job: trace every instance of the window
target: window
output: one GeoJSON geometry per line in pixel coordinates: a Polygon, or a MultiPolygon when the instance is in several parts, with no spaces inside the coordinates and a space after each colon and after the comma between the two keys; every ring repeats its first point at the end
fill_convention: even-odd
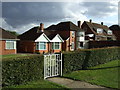
{"type": "Polygon", "coordinates": [[[73,43],[72,41],[71,46],[72,44],[71,49],[75,50],[74,49],[74,42],[73,43]]]}
{"type": "Polygon", "coordinates": [[[39,50],[39,42],[36,42],[36,50],[39,50]]]}
{"type": "Polygon", "coordinates": [[[97,29],[97,33],[103,33],[103,29],[99,28],[97,29]]]}
{"type": "Polygon", "coordinates": [[[75,31],[72,31],[72,37],[75,37],[75,31]]]}
{"type": "Polygon", "coordinates": [[[60,43],[58,42],[54,42],[56,43],[52,43],[52,49],[60,49],[60,43]]]}
{"type": "Polygon", "coordinates": [[[16,41],[8,40],[6,42],[6,49],[16,49],[16,41]]]}
{"type": "Polygon", "coordinates": [[[83,47],[83,42],[80,42],[80,47],[83,47]]]}
{"type": "Polygon", "coordinates": [[[84,32],[79,32],[79,36],[81,37],[84,37],[84,32]]]}
{"type": "Polygon", "coordinates": [[[110,30],[109,29],[107,33],[110,35],[112,35],[112,31],[110,30]]]}
{"type": "Polygon", "coordinates": [[[36,50],[46,50],[46,42],[37,42],[36,45],[36,50]]]}

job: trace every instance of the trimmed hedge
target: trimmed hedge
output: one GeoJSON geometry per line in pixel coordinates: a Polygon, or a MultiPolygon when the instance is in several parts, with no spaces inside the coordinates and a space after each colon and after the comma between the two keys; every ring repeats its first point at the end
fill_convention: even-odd
{"type": "MultiPolygon", "coordinates": [[[[28,82],[29,81],[41,79],[43,79],[44,71],[43,72],[44,64],[44,59],[42,54],[42,56],[38,55],[31,55],[33,56],[28,56],[13,58],[7,58],[3,59],[2,64],[2,85],[5,86],[15,85],[24,84],[28,82]]],[[[87,67],[90,67],[95,66],[99,64],[102,64],[108,62],[112,60],[119,60],[120,58],[120,48],[105,48],[101,49],[94,49],[80,50],[72,52],[63,53],[63,73],[67,73],[78,70],[83,69],[87,69],[87,67]]]]}
{"type": "Polygon", "coordinates": [[[63,63],[65,64],[63,64],[64,70],[63,68],[64,73],[69,73],[69,72],[78,70],[83,69],[87,69],[87,67],[90,67],[105,63],[113,60],[119,60],[120,58],[120,48],[104,48],[100,49],[94,49],[84,50],[80,50],[73,52],[64,53],[63,59],[64,59],[63,63]]]}
{"type": "Polygon", "coordinates": [[[43,79],[43,67],[44,69],[43,64],[44,66],[43,61],[43,56],[37,55],[32,55],[32,56],[12,58],[7,59],[3,59],[2,64],[2,85],[5,86],[15,85],[24,84],[29,81],[40,79],[43,79]]]}

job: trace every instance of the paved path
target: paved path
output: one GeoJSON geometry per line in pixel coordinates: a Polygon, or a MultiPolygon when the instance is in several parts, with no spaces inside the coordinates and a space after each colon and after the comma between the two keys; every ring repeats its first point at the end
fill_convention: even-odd
{"type": "Polygon", "coordinates": [[[92,85],[92,84],[81,81],[77,81],[70,79],[58,77],[54,77],[52,78],[48,78],[47,80],[55,83],[63,85],[69,88],[102,88],[106,90],[113,90],[108,88],[107,88],[95,85],[92,85]]]}

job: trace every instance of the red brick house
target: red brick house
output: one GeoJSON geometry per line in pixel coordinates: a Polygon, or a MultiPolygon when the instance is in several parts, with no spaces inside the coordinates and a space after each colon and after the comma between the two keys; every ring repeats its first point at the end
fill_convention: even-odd
{"type": "Polygon", "coordinates": [[[43,24],[40,24],[40,27],[35,27],[24,33],[17,37],[21,40],[18,43],[18,51],[21,52],[28,52],[33,53],[37,52],[44,53],[42,52],[49,53],[47,52],[52,52],[56,53],[54,52],[67,51],[74,51],[76,48],[76,31],[80,29],[80,28],[71,22],[61,22],[56,25],[52,25],[45,29],[44,30],[43,24]],[[41,49],[37,49],[38,47],[42,47],[41,49]],[[42,49],[43,48],[45,49],[42,49]]]}
{"type": "Polygon", "coordinates": [[[17,37],[21,40],[18,42],[18,52],[22,52],[33,53],[41,53],[56,52],[60,52],[62,49],[62,42],[64,42],[60,35],[58,34],[52,34],[44,30],[44,26],[41,22],[40,27],[35,27],[20,35],[17,37]]]}
{"type": "Polygon", "coordinates": [[[89,22],[85,21],[83,23],[81,27],[84,31],[85,29],[85,34],[87,39],[91,41],[91,40],[94,41],[94,40],[97,41],[111,40],[116,40],[116,38],[112,31],[113,30],[110,30],[108,26],[102,24],[104,23],[102,21],[101,24],[93,23],[91,19],[89,22]]]}
{"type": "Polygon", "coordinates": [[[0,55],[12,54],[16,54],[17,51],[16,46],[16,41],[18,40],[17,37],[10,33],[1,28],[0,29],[0,34],[1,32],[0,37],[0,55]]]}
{"type": "Polygon", "coordinates": [[[76,41],[77,37],[76,39],[77,31],[81,30],[79,26],[78,24],[78,26],[73,23],[69,21],[65,22],[61,22],[56,25],[52,25],[45,29],[46,30],[52,32],[57,33],[63,38],[64,42],[62,44],[62,51],[73,51],[77,49],[77,48],[76,45],[77,47],[76,43],[77,45],[76,41]]]}
{"type": "Polygon", "coordinates": [[[116,40],[120,41],[120,26],[118,25],[113,25],[109,27],[110,31],[111,29],[113,33],[116,37],[116,40]]]}

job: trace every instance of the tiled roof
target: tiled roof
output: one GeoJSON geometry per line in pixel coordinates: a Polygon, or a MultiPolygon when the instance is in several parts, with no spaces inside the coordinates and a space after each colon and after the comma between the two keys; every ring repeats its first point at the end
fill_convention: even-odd
{"type": "Polygon", "coordinates": [[[107,31],[110,29],[105,25],[97,24],[98,23],[89,22],[85,21],[86,25],[87,24],[94,34],[99,35],[107,35],[107,31]],[[104,30],[105,31],[101,34],[98,34],[97,32],[97,28],[100,28],[104,30]]]}
{"type": "MultiPolygon", "coordinates": [[[[62,23],[58,23],[57,25],[52,25],[45,29],[44,28],[44,33],[48,36],[48,38],[52,40],[55,36],[55,35],[59,34],[62,38],[64,40],[68,39],[70,36],[71,35],[66,35],[59,32],[61,31],[68,30],[66,31],[71,30],[75,31],[78,30],[82,30],[80,28],[71,22],[60,22],[62,23]]],[[[22,34],[18,36],[19,39],[24,40],[30,40],[35,41],[43,32],[39,32],[38,34],[38,31],[39,27],[35,27],[22,34]]]]}
{"type": "MultiPolygon", "coordinates": [[[[66,35],[59,32],[60,31],[52,30],[45,30],[44,32],[49,38],[50,39],[52,40],[53,39],[55,35],[59,34],[63,40],[66,40],[71,36],[67,34],[66,35]]],[[[63,33],[64,33],[64,32],[63,31],[63,33]]]]}
{"type": "MultiPolygon", "coordinates": [[[[33,28],[18,36],[18,38],[22,40],[26,40],[35,41],[43,32],[37,32],[40,31],[39,28],[40,27],[35,27],[33,28]]],[[[65,40],[70,36],[68,35],[63,35],[58,32],[60,31],[50,30],[44,30],[44,34],[45,33],[47,37],[51,40],[58,34],[62,37],[63,40],[65,40]]]]}
{"type": "Polygon", "coordinates": [[[61,30],[59,31],[64,30],[70,30],[74,31],[81,30],[80,28],[70,21],[66,22],[61,22],[56,25],[52,25],[45,29],[48,30],[61,30]]]}
{"type": "Polygon", "coordinates": [[[39,27],[35,27],[31,29],[20,35],[17,37],[21,40],[32,40],[33,41],[37,39],[43,32],[39,32],[38,34],[38,31],[39,27]]]}
{"type": "Polygon", "coordinates": [[[2,28],[0,28],[0,37],[2,40],[5,39],[17,39],[17,36],[14,35],[9,32],[8,32],[2,28]]]}
{"type": "Polygon", "coordinates": [[[118,25],[113,25],[109,27],[110,29],[111,30],[112,30],[114,34],[117,38],[117,40],[120,40],[120,26],[118,25]]]}

